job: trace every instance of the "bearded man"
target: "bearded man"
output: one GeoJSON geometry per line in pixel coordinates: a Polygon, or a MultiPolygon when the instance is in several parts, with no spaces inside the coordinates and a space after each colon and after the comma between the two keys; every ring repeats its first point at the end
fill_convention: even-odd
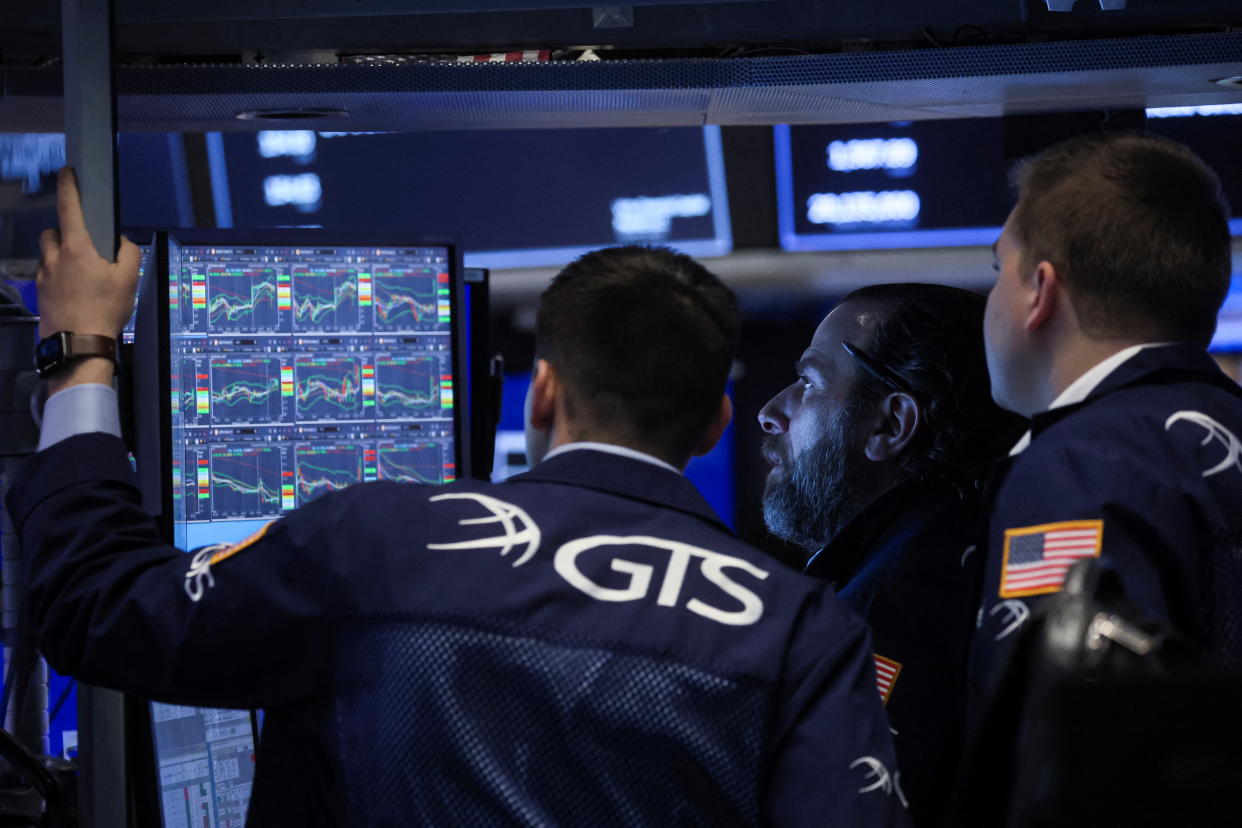
{"type": "Polygon", "coordinates": [[[991,400],[983,342],[984,297],[965,290],[932,284],[890,284],[866,287],[849,294],[820,324],[796,366],[797,379],[766,404],[758,416],[765,432],[764,454],[772,465],[764,495],[764,519],[770,531],[807,549],[806,573],[827,581],[872,628],[878,683],[896,738],[900,779],[916,825],[941,825],[961,750],[964,725],[966,661],[980,595],[983,555],[975,550],[982,482],[993,459],[1001,456],[1021,432],[1022,421],[1000,410],[991,400]]]}

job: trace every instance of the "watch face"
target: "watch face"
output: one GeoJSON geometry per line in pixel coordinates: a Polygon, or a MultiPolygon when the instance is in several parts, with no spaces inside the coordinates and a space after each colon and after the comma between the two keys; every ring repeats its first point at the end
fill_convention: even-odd
{"type": "Polygon", "coordinates": [[[61,334],[55,334],[37,343],[35,357],[35,367],[39,374],[45,375],[64,363],[65,356],[64,339],[61,334]]]}

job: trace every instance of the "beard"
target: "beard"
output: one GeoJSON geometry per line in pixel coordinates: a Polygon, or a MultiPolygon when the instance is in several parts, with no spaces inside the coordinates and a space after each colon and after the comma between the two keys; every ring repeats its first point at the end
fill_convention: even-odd
{"type": "MultiPolygon", "coordinates": [[[[850,450],[850,437],[855,431],[859,413],[851,407],[837,413],[822,436],[812,447],[770,473],[766,483],[763,499],[764,522],[770,532],[813,553],[831,541],[865,504],[866,498],[857,485],[861,478],[860,462],[850,450]]],[[[764,449],[780,454],[773,437],[764,439],[764,449]]]]}

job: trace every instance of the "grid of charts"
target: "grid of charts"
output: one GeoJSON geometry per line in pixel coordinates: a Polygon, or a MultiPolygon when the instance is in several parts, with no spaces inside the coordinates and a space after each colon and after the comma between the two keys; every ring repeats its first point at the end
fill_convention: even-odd
{"type": "Polygon", "coordinates": [[[455,480],[453,413],[455,404],[449,250],[441,247],[398,248],[177,245],[170,242],[168,296],[171,342],[174,504],[178,524],[269,519],[355,483],[376,480],[438,484],[455,480]]]}

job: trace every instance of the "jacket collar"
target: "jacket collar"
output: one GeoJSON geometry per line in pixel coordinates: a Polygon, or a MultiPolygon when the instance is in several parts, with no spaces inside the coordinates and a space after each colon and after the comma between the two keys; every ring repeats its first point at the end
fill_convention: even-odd
{"type": "Polygon", "coordinates": [[[954,502],[958,499],[956,493],[946,486],[909,481],[898,485],[882,494],[853,517],[832,540],[809,560],[803,573],[831,582],[836,588],[841,588],[861,570],[876,549],[884,542],[887,535],[900,523],[904,525],[921,521],[929,514],[943,510],[945,502],[954,502]]]}
{"type": "Polygon", "coordinates": [[[1083,401],[1036,414],[1031,418],[1031,432],[1033,437],[1075,411],[1112,392],[1128,387],[1184,381],[1193,381],[1213,384],[1242,397],[1242,389],[1221,371],[1213,359],[1200,347],[1185,342],[1171,345],[1144,349],[1124,362],[1098,383],[1083,401]]]}
{"type": "Polygon", "coordinates": [[[683,476],[651,463],[619,455],[583,448],[548,458],[528,472],[510,479],[515,482],[553,483],[577,486],[616,495],[693,515],[709,522],[728,532],[732,533],[689,480],[683,476]]]}

